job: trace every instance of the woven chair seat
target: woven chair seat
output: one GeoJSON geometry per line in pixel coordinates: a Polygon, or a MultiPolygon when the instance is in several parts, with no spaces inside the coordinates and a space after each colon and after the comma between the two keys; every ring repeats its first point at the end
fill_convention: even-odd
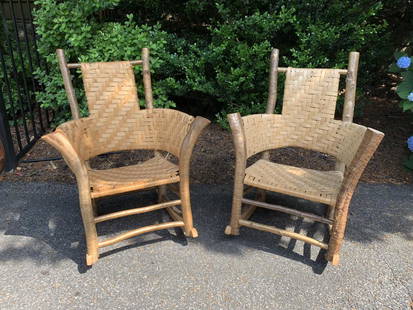
{"type": "Polygon", "coordinates": [[[261,159],[246,169],[246,173],[244,183],[248,185],[266,190],[273,191],[334,206],[343,180],[343,173],[339,171],[322,171],[302,168],[274,163],[266,160],[261,159]]]}
{"type": "Polygon", "coordinates": [[[90,169],[88,172],[90,180],[90,185],[92,189],[91,196],[94,198],[115,194],[123,192],[137,190],[150,187],[174,183],[180,181],[178,170],[178,166],[172,163],[166,159],[160,156],[156,156],[140,164],[126,166],[118,168],[99,170],[90,169]]]}

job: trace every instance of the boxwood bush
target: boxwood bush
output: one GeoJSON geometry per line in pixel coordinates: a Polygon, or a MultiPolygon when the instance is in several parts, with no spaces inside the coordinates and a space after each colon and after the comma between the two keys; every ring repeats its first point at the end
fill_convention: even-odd
{"type": "MultiPolygon", "coordinates": [[[[280,64],[284,66],[345,68],[349,51],[356,50],[362,54],[359,76],[360,93],[380,77],[380,72],[386,71],[392,51],[403,41],[404,37],[396,36],[396,21],[409,20],[405,13],[401,19],[400,2],[361,0],[356,1],[328,0],[315,1],[283,0],[278,1],[262,0],[253,1],[229,0],[203,1],[141,0],[36,0],[35,22],[39,39],[39,51],[47,60],[52,72],[36,71],[37,76],[46,87],[46,91],[38,94],[38,100],[45,106],[59,110],[57,121],[62,121],[71,117],[55,55],[55,48],[64,48],[69,62],[90,61],[103,61],[139,58],[141,47],[147,47],[151,49],[155,105],[159,107],[174,107],[176,103],[180,109],[194,113],[218,115],[218,120],[223,120],[226,113],[240,110],[243,114],[264,112],[268,85],[268,60],[272,47],[278,47],[281,53],[280,64]]],[[[87,115],[79,77],[74,80],[77,93],[81,100],[83,114],[87,115]]]]}

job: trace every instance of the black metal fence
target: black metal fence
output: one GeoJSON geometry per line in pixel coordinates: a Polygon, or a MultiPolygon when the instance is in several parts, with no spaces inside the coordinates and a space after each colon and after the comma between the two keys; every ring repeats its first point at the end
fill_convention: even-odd
{"type": "Polygon", "coordinates": [[[0,138],[3,143],[6,154],[6,170],[14,169],[18,161],[34,144],[49,126],[52,115],[49,111],[42,109],[36,100],[35,93],[43,90],[41,85],[37,82],[34,73],[37,68],[41,67],[48,71],[46,63],[41,58],[37,50],[36,35],[34,29],[32,13],[33,5],[33,0],[0,0],[0,95],[0,138]]]}

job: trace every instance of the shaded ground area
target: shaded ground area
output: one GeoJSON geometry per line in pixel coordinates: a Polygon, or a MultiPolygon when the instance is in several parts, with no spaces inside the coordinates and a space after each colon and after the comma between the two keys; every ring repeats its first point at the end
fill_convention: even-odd
{"type": "MultiPolygon", "coordinates": [[[[409,154],[406,145],[407,138],[413,134],[413,123],[408,114],[402,112],[397,106],[397,100],[390,100],[386,94],[382,97],[371,97],[371,103],[366,106],[363,116],[355,119],[356,123],[368,126],[384,132],[386,136],[367,168],[362,178],[362,182],[377,183],[393,183],[398,184],[413,183],[413,172],[406,169],[402,164],[409,154]]],[[[192,164],[192,172],[193,182],[205,184],[216,184],[231,183],[234,171],[234,154],[231,133],[215,124],[211,124],[204,132],[200,138],[194,152],[192,164]]],[[[0,177],[0,179],[11,181],[41,181],[65,183],[75,183],[74,177],[62,160],[50,162],[21,163],[17,170],[0,177]]],[[[334,165],[332,159],[322,154],[295,148],[287,148],[272,152],[272,159],[278,162],[317,169],[331,169],[334,165]]],[[[123,165],[134,164],[145,158],[148,154],[134,151],[100,157],[94,160],[94,166],[103,169],[123,165]]],[[[25,156],[24,160],[60,157],[59,153],[46,143],[39,141],[31,151],[25,156]]]]}
{"type": "MultiPolygon", "coordinates": [[[[85,247],[75,186],[62,184],[16,183],[0,182],[0,192],[2,213],[0,223],[0,308],[15,309],[122,308],[157,309],[399,309],[408,309],[412,306],[413,288],[413,185],[391,185],[361,184],[354,197],[340,265],[336,267],[326,265],[318,248],[266,233],[243,228],[239,237],[230,237],[222,234],[230,215],[231,185],[192,185],[192,198],[195,224],[199,233],[199,239],[186,239],[180,231],[171,230],[147,234],[106,249],[97,264],[89,270],[84,264],[85,247]]],[[[325,231],[322,226],[300,221],[295,218],[266,210],[258,210],[253,220],[304,232],[322,239],[325,231]]],[[[101,235],[112,235],[126,229],[168,219],[163,210],[150,215],[138,216],[102,224],[99,231],[101,235]]],[[[100,203],[101,212],[149,203],[155,196],[154,191],[106,199],[100,203]]],[[[271,196],[270,200],[276,200],[299,209],[310,209],[323,213],[322,206],[282,196],[271,196]]]]}

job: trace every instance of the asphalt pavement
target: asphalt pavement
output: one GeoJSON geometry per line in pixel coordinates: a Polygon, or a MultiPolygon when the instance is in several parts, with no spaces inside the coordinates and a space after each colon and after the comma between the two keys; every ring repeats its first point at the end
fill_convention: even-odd
{"type": "MultiPolygon", "coordinates": [[[[224,235],[223,231],[229,219],[232,189],[230,185],[195,185],[191,187],[194,221],[199,234],[197,239],[186,239],[180,230],[159,231],[140,236],[102,250],[101,259],[91,268],[85,266],[85,246],[76,187],[71,185],[28,183],[2,183],[0,188],[0,309],[404,309],[413,309],[413,185],[385,185],[361,184],[354,196],[344,245],[341,254],[341,264],[335,267],[325,262],[319,248],[286,238],[242,227],[240,236],[233,237],[224,235]]],[[[320,239],[325,238],[325,227],[269,210],[258,210],[252,220],[303,232],[320,239]]],[[[99,224],[99,235],[110,236],[131,228],[169,220],[164,210],[99,224]]],[[[100,202],[101,212],[149,204],[155,199],[154,191],[108,198],[100,202]]],[[[275,194],[268,199],[303,210],[309,209],[324,213],[323,206],[275,194]]]]}

